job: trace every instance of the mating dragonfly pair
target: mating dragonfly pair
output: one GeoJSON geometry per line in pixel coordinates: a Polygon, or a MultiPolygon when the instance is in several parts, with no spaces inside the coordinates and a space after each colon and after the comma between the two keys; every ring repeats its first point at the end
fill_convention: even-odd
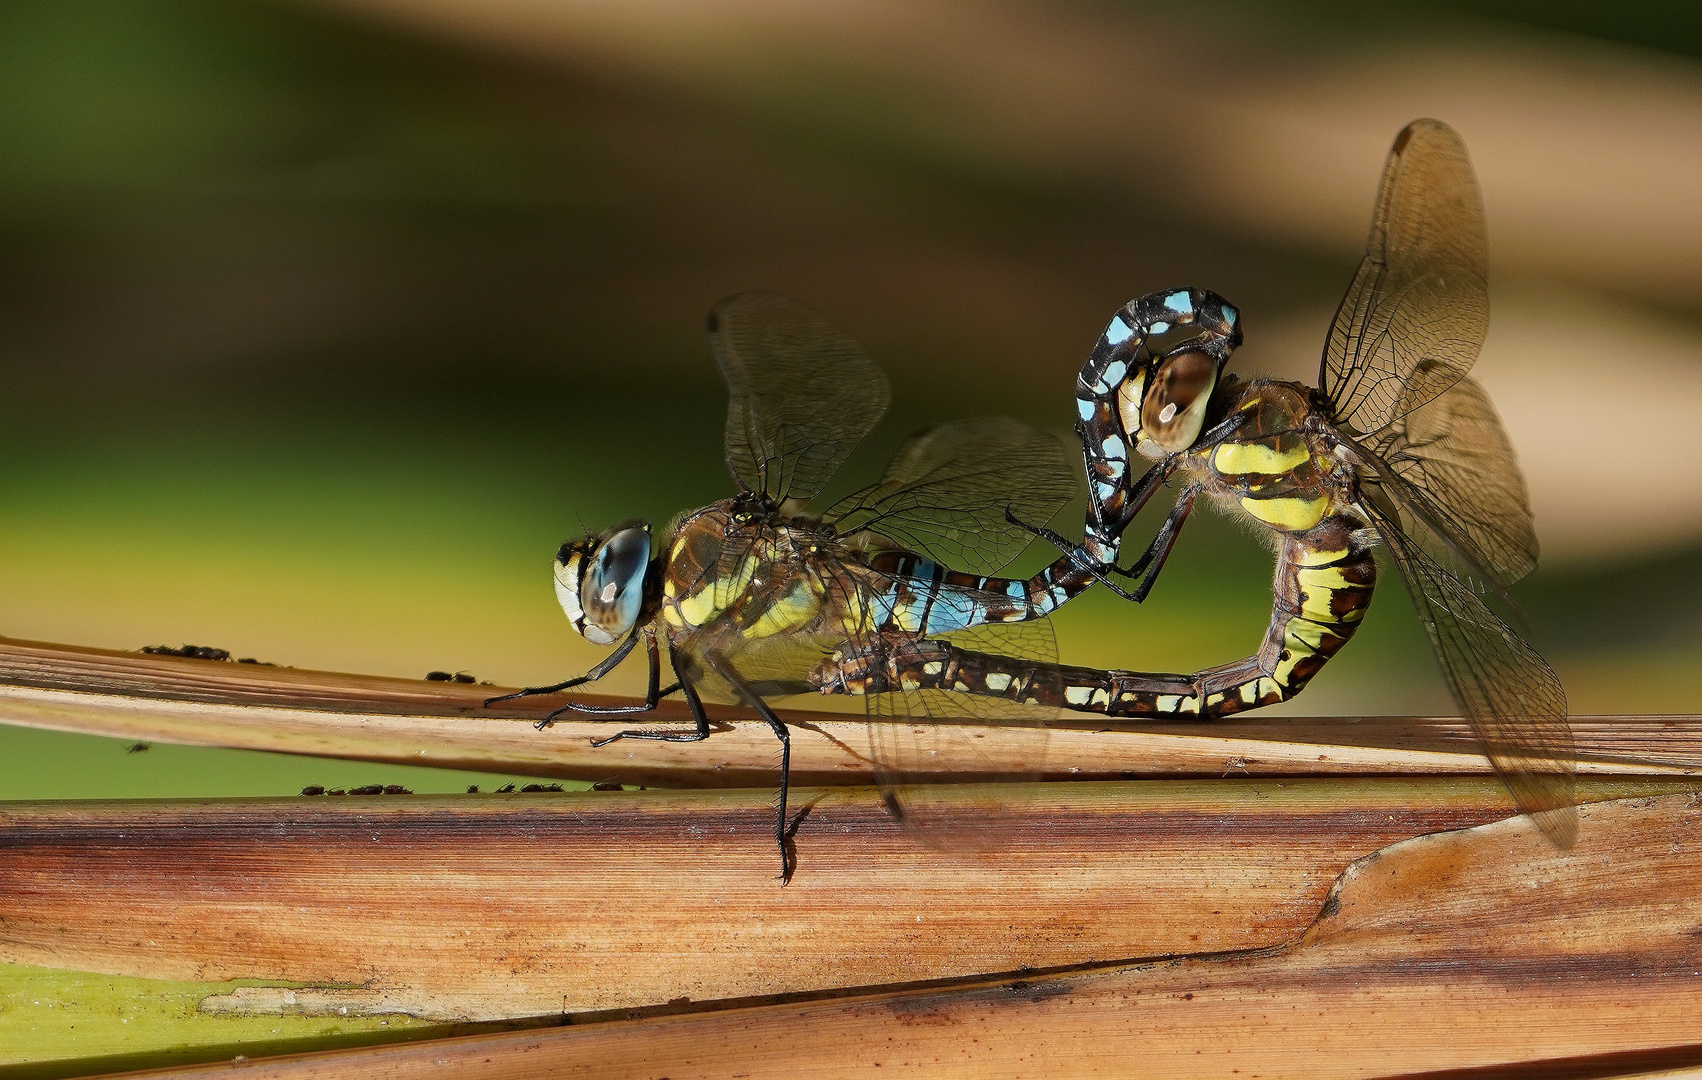
{"type": "Polygon", "coordinates": [[[640,714],[678,691],[697,721],[691,730],[627,730],[609,738],[697,741],[709,737],[705,693],[747,704],[771,727],[783,747],[777,836],[785,877],[788,733],[768,699],[806,692],[863,696],[870,721],[871,755],[886,804],[911,828],[930,828],[922,778],[968,720],[1038,725],[1061,709],[1120,717],[1216,717],[1292,698],[1353,635],[1372,598],[1380,544],[1405,580],[1450,689],[1516,801],[1561,846],[1573,842],[1572,753],[1563,688],[1539,655],[1486,604],[1535,567],[1537,542],[1513,448],[1484,392],[1468,375],[1487,329],[1486,244],[1481,198],[1462,141],[1447,125],[1425,119],[1399,134],[1385,168],[1366,253],[1328,333],[1317,387],[1223,374],[1241,335],[1237,310],[1209,291],[1180,288],[1134,300],[1114,315],[1077,379],[1077,406],[1090,499],[1080,544],[1042,527],[1076,490],[1074,466],[1054,439],[1009,420],[946,423],[910,438],[876,484],[814,513],[808,507],[889,405],[889,382],[855,342],[814,312],[778,294],[741,294],[709,315],[709,340],[730,394],[724,450],[739,493],[680,517],[659,535],[640,520],[561,546],[554,567],[557,597],[577,632],[617,649],[584,676],[508,696],[554,693],[600,679],[642,644],[649,663],[648,695],[640,705],[604,708],[571,701],[555,713],[640,714]],[[1138,603],[1147,595],[1200,495],[1269,531],[1277,561],[1272,618],[1257,654],[1188,676],[1060,665],[1047,615],[1097,582],[1138,603]],[[1179,479],[1177,502],[1143,554],[1121,567],[1121,539],[1152,495],[1179,479]],[[1038,536],[1051,540],[1063,554],[1029,579],[990,578],[1038,536]],[[659,685],[663,645],[676,681],[659,685]]]}

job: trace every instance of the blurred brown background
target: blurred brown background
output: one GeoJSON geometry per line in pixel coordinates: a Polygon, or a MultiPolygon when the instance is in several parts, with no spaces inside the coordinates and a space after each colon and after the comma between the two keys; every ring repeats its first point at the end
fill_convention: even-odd
{"type": "MultiPolygon", "coordinates": [[[[700,336],[702,313],[723,294],[777,288],[815,305],[863,340],[894,377],[895,410],[844,479],[868,481],[903,433],[935,419],[1004,411],[1068,434],[1073,375],[1112,310],[1134,295],[1184,283],[1215,289],[1240,306],[1249,338],[1234,368],[1312,379],[1327,322],[1359,256],[1383,155],[1405,121],[1432,114],[1461,131],[1478,166],[1491,228],[1493,323],[1477,372],[1501,409],[1527,469],[1545,561],[1519,594],[1578,711],[1695,711],[1702,699],[1690,674],[1702,637],[1702,461],[1695,435],[1702,394],[1702,13],[1676,4],[1402,3],[1365,14],[1346,4],[1166,6],[1129,3],[547,2],[543,0],[353,0],[235,5],[189,0],[10,0],[0,22],[0,634],[116,647],[197,642],[282,663],[415,676],[438,667],[512,683],[564,678],[601,655],[574,636],[551,598],[547,564],[563,536],[635,514],[659,520],[731,492],[718,447],[724,399],[700,336]]],[[[1154,597],[1140,609],[1094,594],[1056,619],[1067,660],[1190,671],[1249,652],[1268,616],[1268,555],[1212,515],[1195,515],[1154,597]]],[[[12,768],[0,795],[267,791],[330,776],[329,768],[183,750],[133,756],[104,741],[0,730],[12,768]]],[[[1394,713],[1450,709],[1402,590],[1391,572],[1362,634],[1288,711],[1394,713]]]]}

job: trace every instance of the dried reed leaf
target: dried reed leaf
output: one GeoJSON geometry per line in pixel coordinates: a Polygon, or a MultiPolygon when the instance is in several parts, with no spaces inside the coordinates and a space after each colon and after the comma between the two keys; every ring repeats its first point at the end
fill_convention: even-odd
{"type": "MultiPolygon", "coordinates": [[[[142,740],[231,747],[655,786],[758,787],[776,783],[777,750],[772,735],[744,710],[710,707],[725,729],[704,743],[628,742],[596,749],[589,744],[632,723],[567,719],[542,734],[525,723],[560,705],[561,697],[507,703],[486,711],[483,700],[509,688],[460,685],[118,652],[0,639],[0,722],[142,740]]],[[[1255,716],[1208,723],[1065,722],[1052,729],[1045,755],[1052,778],[1083,780],[1159,776],[1407,774],[1483,774],[1490,768],[1464,724],[1455,718],[1272,718],[1255,716]]],[[[1692,775],[1702,771],[1702,717],[1575,717],[1581,773],[1603,775],[1692,775]]],[[[793,777],[801,785],[871,784],[867,734],[861,717],[792,708],[780,712],[794,726],[793,777]]],[[[971,762],[943,762],[967,781],[993,771],[1019,772],[1038,752],[1032,728],[977,728],[982,756],[971,762]]],[[[643,726],[685,722],[684,705],[665,701],[643,726]]],[[[586,695],[585,700],[608,704],[615,699],[586,695]]]]}
{"type": "Polygon", "coordinates": [[[1471,1072],[1473,1076],[1691,1074],[1701,1059],[1695,1016],[1702,977],[1702,818],[1696,794],[1595,804],[1580,810],[1580,842],[1570,854],[1557,852],[1526,818],[1407,840],[1356,861],[1336,881],[1317,921],[1285,947],[1213,958],[1194,958],[995,983],[658,1017],[185,1070],[157,1075],[283,1080],[338,1076],[574,1077],[871,1076],[1097,1075],[1116,1077],[1300,1077],[1320,1079],[1471,1072]]]}
{"type": "MultiPolygon", "coordinates": [[[[4,805],[0,814],[0,960],[158,979],[305,984],[347,1015],[399,1013],[440,1021],[486,1020],[826,991],[1149,957],[1273,946],[1297,936],[1322,906],[1330,883],[1353,859],[1409,836],[1505,818],[1512,806],[1491,778],[1435,779],[1172,781],[1045,785],[1027,805],[995,809],[1003,788],[964,785],[959,811],[966,819],[1001,813],[1007,846],[987,856],[952,855],[918,847],[864,788],[798,793],[797,876],[781,887],[766,792],[606,792],[4,805]]],[[[1587,798],[1674,789],[1673,781],[1601,780],[1582,784],[1587,798]]],[[[203,1003],[232,1014],[277,1011],[277,995],[258,991],[203,1003]]]]}

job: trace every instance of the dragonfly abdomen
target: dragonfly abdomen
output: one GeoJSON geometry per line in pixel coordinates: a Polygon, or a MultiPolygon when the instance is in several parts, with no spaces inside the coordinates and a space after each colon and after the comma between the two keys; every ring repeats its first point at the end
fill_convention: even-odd
{"type": "Polygon", "coordinates": [[[1376,566],[1371,547],[1354,539],[1364,534],[1362,522],[1345,515],[1332,515],[1304,535],[1286,537],[1278,550],[1275,605],[1261,650],[1244,660],[1188,675],[1133,672],[1039,663],[964,650],[944,641],[910,641],[862,654],[843,655],[823,664],[811,679],[824,693],[868,694],[919,689],[939,689],[1112,716],[1223,716],[1294,697],[1355,632],[1367,609],[1375,586],[1376,566]]]}
{"type": "Polygon", "coordinates": [[[1260,652],[1242,661],[1196,674],[1195,679],[1204,697],[1203,715],[1219,716],[1289,699],[1301,690],[1356,631],[1370,603],[1375,586],[1376,564],[1370,547],[1352,541],[1358,523],[1347,517],[1330,517],[1303,536],[1287,538],[1279,548],[1273,612],[1260,652]]]}
{"type": "Polygon", "coordinates": [[[888,578],[876,598],[878,629],[924,635],[939,634],[991,623],[1021,622],[1044,617],[1091,586],[1095,579],[1067,554],[1028,579],[988,577],[954,571],[913,552],[893,551],[879,554],[870,560],[870,567],[888,578]]]}

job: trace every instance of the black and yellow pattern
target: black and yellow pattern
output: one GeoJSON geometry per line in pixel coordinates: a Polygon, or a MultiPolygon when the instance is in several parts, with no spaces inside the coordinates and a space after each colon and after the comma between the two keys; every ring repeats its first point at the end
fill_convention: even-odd
{"type": "Polygon", "coordinates": [[[1185,675],[1038,665],[936,643],[873,664],[861,657],[836,657],[815,678],[829,692],[875,693],[919,685],[1120,716],[1215,717],[1271,704],[1297,695],[1357,630],[1377,582],[1373,546],[1384,545],[1408,586],[1451,691],[1518,801],[1562,847],[1572,842],[1572,748],[1563,689],[1548,666],[1482,599],[1477,589],[1506,600],[1506,588],[1535,565],[1536,545],[1524,485],[1510,444],[1483,390],[1467,377],[1487,329],[1487,261],[1482,206],[1464,145],[1446,124],[1421,119],[1400,132],[1386,164],[1365,256],[1327,336],[1318,385],[1223,377],[1222,368],[1241,339],[1238,313],[1218,296],[1196,289],[1169,290],[1132,301],[1114,316],[1077,378],[1078,424],[1091,491],[1083,541],[1075,546],[1037,528],[1130,600],[1145,598],[1196,501],[1202,496],[1269,534],[1276,553],[1273,611],[1258,653],[1234,663],[1185,675]],[[1181,482],[1176,504],[1144,553],[1126,570],[1119,566],[1121,537],[1148,500],[1171,479],[1181,482]],[[1115,585],[1113,574],[1141,579],[1131,592],[1115,585]],[[1130,466],[1142,458],[1150,464],[1138,477],[1130,466]]]}

